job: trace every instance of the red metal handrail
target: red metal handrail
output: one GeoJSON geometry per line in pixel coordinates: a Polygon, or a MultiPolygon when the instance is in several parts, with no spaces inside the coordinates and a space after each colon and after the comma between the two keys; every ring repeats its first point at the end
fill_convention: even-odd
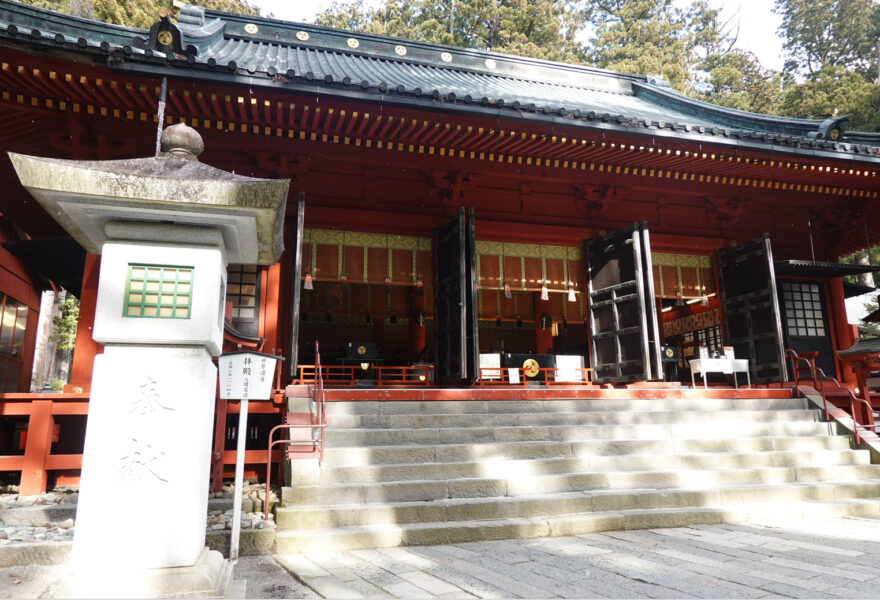
{"type": "Polygon", "coordinates": [[[315,361],[314,370],[315,374],[314,383],[311,387],[312,399],[316,406],[317,414],[313,423],[293,424],[284,424],[276,426],[270,431],[266,471],[266,495],[264,507],[264,520],[269,520],[271,490],[271,474],[272,452],[273,447],[277,445],[291,446],[310,445],[317,449],[319,465],[323,462],[325,435],[325,430],[327,426],[322,368],[320,360],[319,343],[315,340],[315,361]],[[317,440],[299,440],[281,439],[272,441],[276,431],[295,429],[300,428],[318,429],[320,434],[317,440]]]}
{"type": "MultiPolygon", "coordinates": [[[[826,382],[833,384],[841,395],[848,397],[850,414],[853,420],[853,436],[856,444],[861,444],[863,439],[859,432],[860,428],[876,434],[876,427],[871,404],[863,398],[858,398],[852,390],[840,384],[836,378],[825,375],[824,371],[815,365],[815,360],[818,355],[816,351],[800,354],[792,349],[787,349],[785,354],[791,358],[795,384],[798,388],[800,381],[800,370],[809,369],[810,373],[810,381],[822,397],[826,422],[831,419],[828,409],[827,393],[824,384],[826,382]],[[860,417],[859,412],[855,410],[857,404],[864,405],[864,418],[860,417]],[[799,365],[799,361],[803,361],[806,366],[799,365]]],[[[870,392],[863,390],[866,394],[870,392]]]]}
{"type": "Polygon", "coordinates": [[[810,380],[814,389],[818,391],[822,396],[825,421],[830,421],[830,416],[827,405],[827,399],[823,387],[819,385],[818,373],[821,372],[823,379],[831,379],[839,388],[844,389],[836,379],[827,377],[822,370],[816,367],[815,360],[818,355],[818,351],[809,352],[801,355],[792,349],[786,349],[785,354],[790,357],[792,365],[792,372],[794,377],[796,389],[800,384],[800,374],[803,369],[808,369],[810,373],[810,380]],[[805,366],[800,365],[800,361],[804,362],[805,366]]]}

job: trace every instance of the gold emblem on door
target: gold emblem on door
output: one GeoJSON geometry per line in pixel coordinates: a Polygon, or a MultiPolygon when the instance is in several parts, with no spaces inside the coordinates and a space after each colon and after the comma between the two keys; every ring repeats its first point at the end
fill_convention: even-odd
{"type": "Polygon", "coordinates": [[[539,374],[540,368],[539,363],[534,359],[530,358],[525,360],[522,366],[524,373],[526,377],[534,377],[539,374]]]}

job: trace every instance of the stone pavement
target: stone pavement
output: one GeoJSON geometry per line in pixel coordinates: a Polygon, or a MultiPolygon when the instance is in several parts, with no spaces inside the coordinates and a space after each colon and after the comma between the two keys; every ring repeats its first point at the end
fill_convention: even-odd
{"type": "Polygon", "coordinates": [[[764,525],[704,525],[678,528],[612,532],[564,537],[336,552],[280,555],[274,557],[304,583],[326,598],[651,598],[880,598],[880,519],[846,517],[818,522],[794,521],[764,525]]]}
{"type": "MultiPolygon", "coordinates": [[[[235,568],[235,580],[246,580],[245,598],[359,599],[364,598],[644,598],[880,598],[880,518],[846,517],[812,522],[803,520],[750,525],[704,525],[664,529],[625,531],[564,537],[287,555],[243,557],[235,568]]],[[[66,573],[64,565],[46,566],[0,567],[0,598],[37,598],[66,573]]]]}

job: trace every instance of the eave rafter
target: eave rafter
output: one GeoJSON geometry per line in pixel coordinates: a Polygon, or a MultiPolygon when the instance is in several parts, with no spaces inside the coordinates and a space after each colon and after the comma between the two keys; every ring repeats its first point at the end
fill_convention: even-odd
{"type": "MultiPolygon", "coordinates": [[[[699,144],[656,138],[630,138],[589,130],[537,131],[525,124],[498,121],[493,128],[484,121],[446,115],[439,117],[414,110],[378,105],[361,105],[261,91],[242,94],[240,89],[218,87],[216,92],[193,91],[191,82],[170,81],[166,113],[166,122],[185,122],[196,128],[243,133],[252,135],[511,165],[649,178],[664,181],[683,181],[739,187],[789,191],[859,198],[877,198],[880,185],[877,168],[826,158],[813,158],[699,144]]],[[[39,111],[81,113],[122,120],[157,121],[154,107],[160,95],[156,79],[140,79],[94,67],[44,59],[46,64],[25,66],[19,54],[0,54],[0,102],[39,111]]]]}

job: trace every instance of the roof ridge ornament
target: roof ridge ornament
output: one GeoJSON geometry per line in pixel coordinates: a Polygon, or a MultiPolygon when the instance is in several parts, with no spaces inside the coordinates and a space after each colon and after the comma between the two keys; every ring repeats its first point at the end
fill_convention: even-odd
{"type": "Polygon", "coordinates": [[[135,37],[132,43],[133,46],[143,49],[150,49],[170,55],[182,55],[194,59],[198,54],[198,48],[191,44],[184,46],[181,30],[171,21],[170,13],[166,8],[159,11],[160,19],[152,25],[149,31],[149,39],[145,40],[140,37],[135,37]]]}
{"type": "Polygon", "coordinates": [[[837,141],[842,137],[845,131],[844,123],[852,118],[852,114],[847,114],[839,117],[832,117],[824,120],[819,126],[818,131],[808,133],[807,137],[812,139],[837,141]]]}

